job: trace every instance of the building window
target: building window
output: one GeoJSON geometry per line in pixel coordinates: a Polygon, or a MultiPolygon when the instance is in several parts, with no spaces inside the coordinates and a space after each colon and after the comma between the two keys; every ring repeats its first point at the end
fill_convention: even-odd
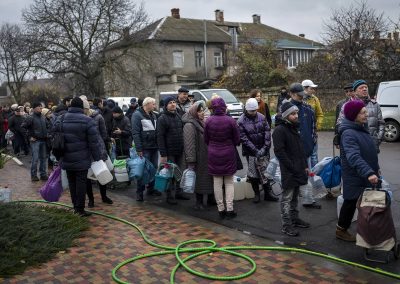
{"type": "Polygon", "coordinates": [[[175,51],[173,51],[173,67],[178,68],[183,68],[184,66],[184,56],[183,51],[177,50],[175,51]]]}
{"type": "Polygon", "coordinates": [[[217,67],[222,67],[223,65],[222,52],[214,52],[214,66],[217,67]]]}
{"type": "Polygon", "coordinates": [[[203,59],[203,52],[201,51],[195,51],[195,66],[198,67],[202,67],[203,63],[202,65],[203,59]]]}

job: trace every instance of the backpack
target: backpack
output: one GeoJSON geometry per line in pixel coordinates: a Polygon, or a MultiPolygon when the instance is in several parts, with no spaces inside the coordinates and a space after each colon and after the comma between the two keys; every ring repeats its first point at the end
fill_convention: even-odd
{"type": "Polygon", "coordinates": [[[55,131],[54,132],[51,138],[51,142],[52,152],[58,161],[64,154],[65,145],[63,127],[64,115],[61,115],[60,119],[57,119],[54,126],[55,131]]]}
{"type": "Polygon", "coordinates": [[[333,188],[340,185],[341,181],[341,162],[340,157],[336,156],[329,161],[318,174],[322,179],[326,188],[333,188]]]}

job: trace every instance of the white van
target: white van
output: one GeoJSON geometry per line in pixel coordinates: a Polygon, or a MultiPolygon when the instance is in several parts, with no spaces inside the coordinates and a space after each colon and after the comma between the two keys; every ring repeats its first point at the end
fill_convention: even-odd
{"type": "Polygon", "coordinates": [[[110,99],[112,100],[121,108],[124,113],[125,114],[127,110],[128,110],[130,105],[130,101],[132,98],[136,98],[137,101],[139,99],[136,97],[109,97],[106,99],[110,99]]]}
{"type": "Polygon", "coordinates": [[[376,95],[377,101],[381,107],[383,118],[385,121],[385,132],[384,137],[386,141],[391,142],[396,141],[400,136],[400,80],[398,81],[389,81],[380,83],[376,95]]]}
{"type": "Polygon", "coordinates": [[[201,100],[206,101],[210,100],[213,94],[216,94],[222,98],[223,98],[226,104],[229,111],[230,116],[234,118],[234,119],[238,119],[243,113],[243,109],[244,109],[243,103],[238,100],[229,90],[225,89],[203,89],[199,90],[190,90],[190,92],[189,93],[193,95],[195,101],[201,100]]]}

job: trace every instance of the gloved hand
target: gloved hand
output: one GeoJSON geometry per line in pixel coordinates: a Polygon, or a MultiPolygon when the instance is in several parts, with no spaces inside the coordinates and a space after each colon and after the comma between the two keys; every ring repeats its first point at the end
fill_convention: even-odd
{"type": "Polygon", "coordinates": [[[263,148],[259,150],[258,150],[256,154],[256,157],[259,158],[265,155],[265,149],[263,148]]]}
{"type": "Polygon", "coordinates": [[[191,170],[194,170],[195,168],[195,163],[188,163],[187,168],[191,170]]]}

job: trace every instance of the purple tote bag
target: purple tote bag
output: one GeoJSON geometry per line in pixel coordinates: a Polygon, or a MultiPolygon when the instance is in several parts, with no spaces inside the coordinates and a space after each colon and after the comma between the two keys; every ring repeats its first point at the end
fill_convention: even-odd
{"type": "Polygon", "coordinates": [[[60,198],[63,191],[61,180],[61,170],[60,166],[57,166],[57,167],[51,174],[48,180],[44,186],[40,189],[40,193],[44,200],[48,201],[49,202],[57,202],[60,198]]]}

